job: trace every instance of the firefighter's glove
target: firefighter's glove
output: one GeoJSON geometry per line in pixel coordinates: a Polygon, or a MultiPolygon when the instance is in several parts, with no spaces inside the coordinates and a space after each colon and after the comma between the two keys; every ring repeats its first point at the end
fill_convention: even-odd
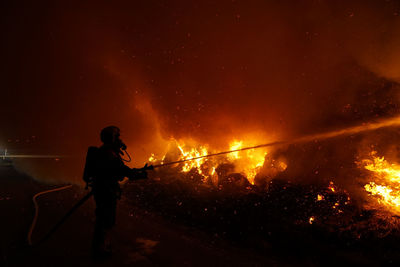
{"type": "Polygon", "coordinates": [[[148,163],[146,163],[142,169],[142,170],[146,171],[147,170],[154,170],[154,169],[153,165],[148,166],[148,163]]]}

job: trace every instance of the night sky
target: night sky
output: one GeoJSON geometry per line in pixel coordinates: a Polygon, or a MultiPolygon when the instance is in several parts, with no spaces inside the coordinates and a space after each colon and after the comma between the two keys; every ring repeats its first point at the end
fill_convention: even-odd
{"type": "Polygon", "coordinates": [[[1,116],[0,145],[14,147],[18,139],[30,149],[48,153],[56,153],[83,157],[88,145],[99,145],[99,131],[105,126],[116,125],[121,128],[123,138],[140,166],[150,154],[163,150],[168,138],[190,138],[219,150],[224,149],[231,140],[244,138],[253,133],[270,141],[335,129],[398,114],[400,71],[400,1],[310,1],[157,1],[142,1],[40,1],[2,1],[1,6],[1,116]]]}

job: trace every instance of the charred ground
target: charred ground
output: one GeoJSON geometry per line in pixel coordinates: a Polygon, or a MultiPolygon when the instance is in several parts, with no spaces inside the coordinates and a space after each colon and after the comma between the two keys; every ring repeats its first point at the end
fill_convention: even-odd
{"type": "Polygon", "coordinates": [[[375,149],[381,152],[390,151],[394,157],[392,141],[400,138],[398,129],[385,129],[366,134],[360,134],[321,142],[317,141],[305,144],[292,145],[277,149],[273,155],[288,158],[288,169],[274,177],[266,177],[261,174],[256,177],[256,184],[252,185],[239,173],[226,174],[221,170],[230,166],[220,166],[219,186],[203,181],[202,177],[194,170],[188,173],[170,172],[163,172],[150,180],[126,185],[124,201],[135,207],[139,207],[152,211],[175,222],[208,232],[211,236],[226,239],[241,247],[250,247],[260,252],[272,251],[293,261],[311,259],[316,264],[352,263],[367,264],[398,263],[400,259],[400,248],[397,241],[400,236],[400,217],[377,206],[371,207],[366,204],[371,196],[362,188],[369,178],[369,173],[359,167],[357,163],[362,154],[361,150],[375,149]],[[371,138],[375,140],[371,146],[371,138]]]}
{"type": "MultiPolygon", "coordinates": [[[[151,174],[150,179],[125,184],[118,217],[117,244],[117,260],[111,263],[123,265],[135,263],[144,266],[161,264],[167,262],[178,264],[183,263],[194,266],[204,264],[215,265],[232,261],[241,265],[285,264],[294,265],[328,265],[348,263],[374,265],[400,263],[400,248],[397,241],[400,237],[399,217],[376,206],[372,207],[365,205],[370,196],[362,188],[369,178],[369,173],[357,166],[363,151],[373,148],[383,154],[387,152],[396,160],[396,148],[391,144],[400,137],[398,129],[383,129],[369,133],[277,148],[271,155],[286,158],[288,163],[287,169],[272,177],[258,175],[253,186],[241,173],[232,173],[229,164],[219,166],[217,171],[220,177],[218,186],[204,180],[195,169],[184,174],[177,166],[151,174]],[[152,249],[148,255],[136,241],[143,236],[164,245],[152,249]]],[[[34,193],[53,186],[39,183],[11,168],[2,169],[2,204],[8,216],[6,220],[2,220],[2,228],[7,232],[2,251],[4,262],[11,266],[21,264],[51,266],[52,262],[66,256],[65,266],[77,261],[91,265],[89,250],[93,217],[93,203],[89,203],[80,210],[43,247],[26,250],[25,238],[33,213],[31,198],[34,193]]],[[[44,234],[85,192],[79,186],[70,191],[48,196],[40,202],[42,210],[35,238],[44,234]]]]}

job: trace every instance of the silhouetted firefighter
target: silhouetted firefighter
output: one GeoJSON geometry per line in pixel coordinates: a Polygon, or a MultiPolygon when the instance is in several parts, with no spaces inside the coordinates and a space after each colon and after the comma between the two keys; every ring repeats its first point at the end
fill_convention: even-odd
{"type": "Polygon", "coordinates": [[[146,164],[143,168],[139,169],[131,168],[125,165],[122,159],[123,151],[121,150],[126,150],[126,146],[120,138],[120,131],[118,127],[110,126],[103,129],[100,134],[100,138],[103,143],[102,147],[89,147],[86,162],[83,179],[84,178],[88,186],[92,187],[96,208],[95,212],[96,218],[92,243],[93,255],[96,257],[110,256],[111,252],[108,236],[109,232],[115,224],[117,200],[121,198],[121,190],[118,182],[123,180],[124,177],[128,177],[130,180],[147,179],[147,170],[153,167],[146,164]]]}

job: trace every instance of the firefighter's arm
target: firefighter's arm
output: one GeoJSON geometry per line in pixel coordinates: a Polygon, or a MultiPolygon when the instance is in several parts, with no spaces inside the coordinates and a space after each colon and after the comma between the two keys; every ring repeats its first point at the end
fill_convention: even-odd
{"type": "Polygon", "coordinates": [[[127,177],[131,180],[135,180],[146,179],[148,178],[147,174],[147,170],[152,170],[154,169],[152,165],[148,166],[147,162],[143,168],[132,168],[131,171],[130,175],[127,177]]]}

